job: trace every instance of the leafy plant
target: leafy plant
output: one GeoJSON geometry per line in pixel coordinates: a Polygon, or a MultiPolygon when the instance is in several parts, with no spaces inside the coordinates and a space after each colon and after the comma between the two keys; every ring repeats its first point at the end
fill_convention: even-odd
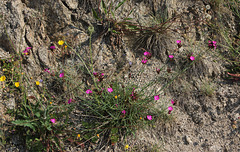
{"type": "Polygon", "coordinates": [[[33,101],[28,100],[26,94],[24,96],[25,101],[21,103],[21,109],[17,110],[16,113],[16,120],[11,123],[15,125],[21,130],[25,130],[23,131],[27,134],[24,135],[26,140],[27,148],[31,150],[45,150],[49,151],[51,149],[62,149],[62,144],[61,146],[62,140],[58,137],[60,133],[64,132],[68,124],[68,117],[69,113],[73,110],[74,104],[62,105],[53,105],[48,102],[44,102],[42,99],[38,100],[37,101],[36,99],[34,104],[33,101]],[[56,119],[57,123],[52,120],[56,119]],[[49,145],[52,144],[51,146],[49,145]]]}

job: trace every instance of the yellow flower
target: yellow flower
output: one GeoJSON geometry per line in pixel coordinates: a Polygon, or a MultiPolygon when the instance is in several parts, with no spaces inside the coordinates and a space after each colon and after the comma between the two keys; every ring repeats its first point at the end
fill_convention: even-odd
{"type": "Polygon", "coordinates": [[[5,76],[1,76],[0,79],[0,81],[5,81],[6,77],[5,76]]]}
{"type": "Polygon", "coordinates": [[[99,138],[99,134],[97,134],[98,139],[99,138]]]}
{"type": "Polygon", "coordinates": [[[128,149],[129,147],[129,145],[125,145],[125,149],[128,149]]]}
{"type": "Polygon", "coordinates": [[[15,82],[15,86],[18,87],[19,87],[19,82],[15,82]]]}
{"type": "Polygon", "coordinates": [[[115,96],[115,98],[116,100],[118,96],[115,96]]]}
{"type": "Polygon", "coordinates": [[[38,81],[36,81],[36,85],[39,85],[41,83],[38,81]]]}
{"type": "Polygon", "coordinates": [[[58,43],[59,45],[63,45],[64,43],[64,41],[63,40],[59,40],[58,43]]]}
{"type": "Polygon", "coordinates": [[[140,121],[142,118],[143,117],[140,117],[140,121]]]}
{"type": "Polygon", "coordinates": [[[117,96],[120,97],[120,94],[117,96]]]}
{"type": "Polygon", "coordinates": [[[65,50],[67,47],[67,45],[65,45],[65,50]]]}
{"type": "Polygon", "coordinates": [[[80,134],[78,134],[77,136],[78,140],[80,138],[80,134]]]}
{"type": "Polygon", "coordinates": [[[51,104],[52,104],[52,102],[48,102],[51,104]]]}

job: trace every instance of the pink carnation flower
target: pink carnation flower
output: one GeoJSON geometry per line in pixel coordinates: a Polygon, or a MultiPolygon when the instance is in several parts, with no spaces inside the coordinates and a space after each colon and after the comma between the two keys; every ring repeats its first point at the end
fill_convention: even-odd
{"type": "Polygon", "coordinates": [[[190,56],[190,60],[193,60],[191,61],[195,60],[195,57],[194,56],[190,56]]]}
{"type": "Polygon", "coordinates": [[[109,93],[113,92],[113,89],[112,88],[108,88],[108,92],[111,92],[109,93]]]}
{"type": "Polygon", "coordinates": [[[155,100],[159,100],[159,95],[157,95],[155,96],[154,97],[155,100]]]}
{"type": "Polygon", "coordinates": [[[147,115],[147,118],[148,120],[152,120],[152,116],[151,115],[147,115]]]}
{"type": "Polygon", "coordinates": [[[56,123],[56,119],[51,119],[49,120],[53,123],[56,123]]]}
{"type": "Polygon", "coordinates": [[[171,59],[175,57],[173,55],[169,55],[170,60],[171,59]]]}
{"type": "Polygon", "coordinates": [[[179,44],[181,43],[181,40],[177,40],[176,43],[179,44]]]}
{"type": "Polygon", "coordinates": [[[52,50],[56,49],[56,47],[54,46],[50,46],[51,51],[52,50]]]}
{"type": "Polygon", "coordinates": [[[168,114],[171,114],[171,112],[173,109],[174,108],[170,106],[169,108],[168,106],[168,111],[169,109],[168,114]]]}
{"type": "Polygon", "coordinates": [[[68,103],[69,105],[72,101],[71,97],[68,101],[68,103]]]}
{"type": "Polygon", "coordinates": [[[64,72],[60,73],[59,77],[64,77],[64,73],[62,73],[64,72]]]}

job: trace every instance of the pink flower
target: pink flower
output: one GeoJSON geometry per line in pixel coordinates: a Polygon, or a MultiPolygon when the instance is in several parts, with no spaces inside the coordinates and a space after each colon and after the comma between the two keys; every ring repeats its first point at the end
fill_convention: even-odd
{"type": "Polygon", "coordinates": [[[49,73],[51,72],[47,69],[49,68],[47,68],[43,70],[49,73]]]}
{"type": "Polygon", "coordinates": [[[29,49],[31,49],[31,47],[28,47],[23,51],[24,55],[28,55],[29,53],[29,49]]]}
{"type": "Polygon", "coordinates": [[[168,107],[168,111],[169,109],[168,114],[171,114],[171,111],[174,109],[171,107],[172,106],[168,107]]]}
{"type": "Polygon", "coordinates": [[[176,43],[179,44],[181,43],[181,40],[177,40],[176,43]]]}
{"type": "Polygon", "coordinates": [[[170,111],[174,110],[173,109],[173,107],[169,106],[168,109],[170,111]]]}
{"type": "Polygon", "coordinates": [[[159,100],[159,95],[157,95],[155,96],[154,97],[155,100],[159,100]]]}
{"type": "Polygon", "coordinates": [[[177,40],[176,43],[177,41],[178,48],[181,48],[182,44],[181,46],[181,40],[177,40]]]}
{"type": "Polygon", "coordinates": [[[170,60],[171,59],[175,57],[173,55],[169,55],[170,60]]]}
{"type": "Polygon", "coordinates": [[[174,106],[175,104],[175,103],[171,98],[171,102],[174,106]]]}
{"type": "Polygon", "coordinates": [[[108,88],[108,92],[111,92],[109,93],[113,92],[113,89],[112,88],[108,88]]]}
{"type": "Polygon", "coordinates": [[[153,55],[149,52],[144,52],[144,54],[149,60],[152,56],[153,55]]]}
{"type": "Polygon", "coordinates": [[[68,101],[68,103],[69,105],[72,101],[71,97],[68,101]]]}
{"type": "Polygon", "coordinates": [[[117,103],[116,105],[115,103],[116,107],[118,107],[117,103]]]}
{"type": "Polygon", "coordinates": [[[152,116],[151,115],[147,115],[147,118],[148,120],[152,120],[152,116]]]}
{"type": "Polygon", "coordinates": [[[49,120],[53,123],[56,123],[56,119],[51,119],[49,120]]]}
{"type": "Polygon", "coordinates": [[[145,57],[146,56],[150,54],[149,52],[144,52],[145,57]]]}
{"type": "Polygon", "coordinates": [[[93,72],[94,77],[95,76],[98,76],[98,73],[97,72],[93,72]]]}
{"type": "Polygon", "coordinates": [[[147,59],[144,57],[144,58],[141,62],[143,63],[141,64],[146,64],[147,63],[147,59]]]}
{"type": "Polygon", "coordinates": [[[89,89],[85,92],[88,94],[92,93],[93,92],[89,89]]]}
{"type": "Polygon", "coordinates": [[[124,109],[122,112],[125,116],[126,112],[124,109]]]}
{"type": "Polygon", "coordinates": [[[104,73],[101,73],[101,76],[104,76],[104,73]]]}
{"type": "Polygon", "coordinates": [[[54,46],[50,46],[50,50],[51,48],[52,50],[57,48],[54,46]]]}
{"type": "Polygon", "coordinates": [[[195,57],[194,56],[190,56],[190,60],[193,60],[191,61],[195,60],[195,57]]]}
{"type": "Polygon", "coordinates": [[[59,77],[64,77],[64,73],[62,73],[64,72],[60,73],[59,77]]]}

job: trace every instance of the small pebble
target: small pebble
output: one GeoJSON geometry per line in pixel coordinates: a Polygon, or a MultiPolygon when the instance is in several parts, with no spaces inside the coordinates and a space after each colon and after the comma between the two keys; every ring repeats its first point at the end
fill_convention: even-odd
{"type": "Polygon", "coordinates": [[[209,10],[211,9],[210,5],[206,5],[206,9],[209,10]]]}
{"type": "Polygon", "coordinates": [[[189,136],[185,136],[186,141],[188,144],[192,144],[192,142],[189,136]]]}

